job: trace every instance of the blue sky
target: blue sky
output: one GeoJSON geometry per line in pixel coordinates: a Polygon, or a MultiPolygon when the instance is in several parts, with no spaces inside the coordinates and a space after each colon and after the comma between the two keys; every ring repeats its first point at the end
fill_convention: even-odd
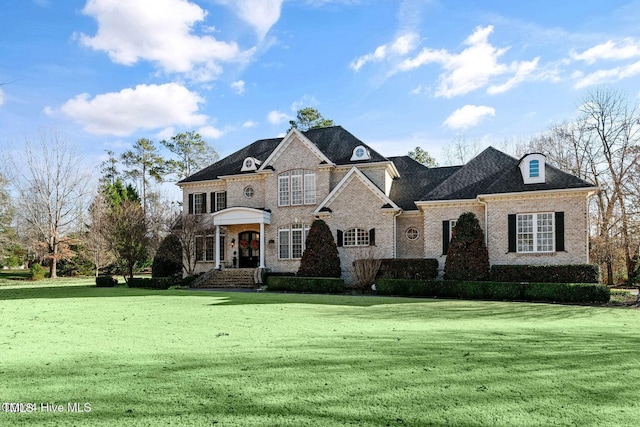
{"type": "Polygon", "coordinates": [[[256,140],[282,135],[297,109],[310,105],[385,155],[402,155],[419,145],[442,162],[442,148],[459,137],[499,147],[504,141],[525,140],[556,122],[573,118],[577,105],[587,92],[603,84],[626,92],[628,99],[636,103],[640,95],[640,1],[546,1],[478,0],[472,1],[376,0],[5,0],[0,17],[0,83],[0,129],[0,144],[11,148],[53,126],[79,146],[88,163],[97,165],[108,148],[120,153],[141,136],[158,141],[181,131],[197,130],[224,156],[256,140]]]}

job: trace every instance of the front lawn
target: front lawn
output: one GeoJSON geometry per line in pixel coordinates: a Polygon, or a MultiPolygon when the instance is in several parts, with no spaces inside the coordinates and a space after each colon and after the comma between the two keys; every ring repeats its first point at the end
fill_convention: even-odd
{"type": "Polygon", "coordinates": [[[0,375],[0,396],[3,402],[34,403],[37,409],[30,413],[0,412],[0,425],[84,425],[353,426],[460,426],[637,425],[640,414],[640,329],[640,312],[635,309],[448,300],[195,291],[153,291],[136,289],[75,286],[73,280],[60,286],[34,283],[0,287],[0,375]],[[63,412],[45,412],[62,404],[63,412]],[[68,411],[84,407],[82,414],[68,411]]]}

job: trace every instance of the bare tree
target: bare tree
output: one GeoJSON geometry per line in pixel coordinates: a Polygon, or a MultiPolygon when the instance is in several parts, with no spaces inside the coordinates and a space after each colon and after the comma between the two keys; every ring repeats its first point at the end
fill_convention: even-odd
{"type": "Polygon", "coordinates": [[[8,180],[15,188],[17,195],[17,213],[30,228],[38,243],[45,249],[46,257],[50,262],[50,278],[57,278],[57,261],[73,254],[65,249],[69,233],[77,229],[75,226],[81,212],[85,209],[85,205],[90,175],[88,171],[82,168],[83,161],[76,153],[75,149],[54,129],[48,132],[42,131],[38,143],[27,141],[22,154],[5,153],[6,162],[5,173],[8,180]]]}
{"type": "Polygon", "coordinates": [[[465,164],[476,156],[482,151],[483,147],[479,139],[469,140],[463,135],[458,135],[450,145],[443,148],[443,155],[446,165],[460,165],[465,164]]]}
{"type": "Polygon", "coordinates": [[[196,244],[197,236],[202,235],[203,225],[202,215],[188,215],[183,213],[177,217],[175,223],[172,233],[178,237],[182,247],[182,255],[183,269],[187,276],[190,276],[194,274],[197,261],[196,244]]]}

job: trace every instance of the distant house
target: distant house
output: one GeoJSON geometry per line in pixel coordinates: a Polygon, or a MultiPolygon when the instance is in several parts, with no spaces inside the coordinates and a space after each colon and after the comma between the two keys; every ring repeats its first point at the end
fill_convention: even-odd
{"type": "Polygon", "coordinates": [[[203,215],[208,225],[197,243],[198,271],[229,267],[266,268],[275,272],[296,272],[305,248],[305,237],[314,218],[321,218],[330,226],[338,246],[344,278],[348,281],[352,278],[352,260],[368,256],[383,258],[437,258],[443,268],[452,230],[459,215],[468,211],[476,214],[484,231],[491,264],[575,264],[588,262],[588,199],[597,189],[588,183],[546,163],[543,155],[535,153],[517,159],[489,147],[464,166],[428,168],[406,156],[384,157],[340,126],[301,131],[293,129],[283,138],[259,140],[179,182],[183,195],[184,211],[191,215],[203,215]]]}

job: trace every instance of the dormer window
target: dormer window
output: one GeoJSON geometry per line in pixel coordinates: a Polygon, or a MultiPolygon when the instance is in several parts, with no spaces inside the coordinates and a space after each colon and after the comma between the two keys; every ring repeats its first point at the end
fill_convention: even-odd
{"type": "Polygon", "coordinates": [[[355,147],[352,154],[351,161],[356,161],[369,160],[370,158],[370,153],[368,149],[364,146],[362,145],[358,145],[360,146],[355,147]]]}
{"type": "Polygon", "coordinates": [[[256,171],[258,167],[261,163],[260,161],[252,157],[247,157],[244,161],[241,170],[241,172],[252,171],[256,171]]]}
{"type": "Polygon", "coordinates": [[[533,160],[529,161],[529,177],[532,178],[538,178],[540,170],[539,169],[539,160],[533,160]]]}
{"type": "Polygon", "coordinates": [[[519,166],[522,176],[524,184],[533,184],[544,183],[546,182],[545,175],[545,155],[538,153],[526,154],[520,161],[519,166]]]}

